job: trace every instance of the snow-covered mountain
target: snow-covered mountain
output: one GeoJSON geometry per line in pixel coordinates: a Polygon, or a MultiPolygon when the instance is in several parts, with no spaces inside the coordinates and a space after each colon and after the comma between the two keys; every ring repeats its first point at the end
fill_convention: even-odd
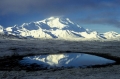
{"type": "Polygon", "coordinates": [[[2,25],[1,27],[0,25],[0,32],[3,32],[8,35],[13,35],[21,37],[25,37],[40,38],[56,38],[69,39],[78,38],[93,39],[111,39],[120,37],[120,34],[119,34],[115,32],[109,32],[102,34],[97,33],[99,32],[93,31],[89,31],[89,30],[84,28],[73,22],[67,18],[55,17],[52,17],[39,21],[27,23],[23,23],[23,24],[19,26],[15,25],[11,27],[8,27],[3,29],[2,25]]]}
{"type": "Polygon", "coordinates": [[[3,33],[3,26],[0,25],[0,33],[3,33]]]}

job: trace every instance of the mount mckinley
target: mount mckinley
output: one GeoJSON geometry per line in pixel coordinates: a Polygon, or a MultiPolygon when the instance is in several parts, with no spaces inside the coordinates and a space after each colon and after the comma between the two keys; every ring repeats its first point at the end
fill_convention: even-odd
{"type": "Polygon", "coordinates": [[[0,26],[0,33],[7,35],[13,35],[18,37],[35,38],[54,38],[67,39],[71,39],[75,38],[74,39],[78,38],[83,39],[120,39],[120,34],[117,33],[112,31],[108,32],[102,34],[95,31],[90,31],[87,29],[86,29],[71,21],[67,18],[54,17],[50,17],[50,18],[45,19],[41,21],[32,22],[28,23],[23,23],[23,24],[19,26],[15,25],[11,27],[3,28],[4,27],[0,26]]]}

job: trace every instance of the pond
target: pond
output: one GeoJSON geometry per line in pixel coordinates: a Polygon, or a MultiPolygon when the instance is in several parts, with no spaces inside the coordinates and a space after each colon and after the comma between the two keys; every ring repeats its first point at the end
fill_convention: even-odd
{"type": "Polygon", "coordinates": [[[86,54],[80,53],[64,53],[62,54],[53,54],[41,55],[31,56],[23,57],[22,61],[21,59],[19,63],[24,66],[28,66],[28,67],[32,65],[33,66],[35,66],[48,69],[53,68],[62,68],[62,67],[66,68],[73,67],[78,68],[78,67],[83,68],[99,65],[103,65],[112,64],[116,62],[117,61],[112,60],[97,56],[93,55],[86,54]]]}

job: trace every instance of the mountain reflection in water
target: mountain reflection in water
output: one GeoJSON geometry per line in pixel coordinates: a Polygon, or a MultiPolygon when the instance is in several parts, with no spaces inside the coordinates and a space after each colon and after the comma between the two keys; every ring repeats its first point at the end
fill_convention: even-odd
{"type": "Polygon", "coordinates": [[[35,63],[39,65],[43,65],[45,67],[49,67],[47,68],[52,67],[64,67],[62,66],[67,67],[83,67],[95,65],[102,65],[111,63],[115,63],[115,61],[101,57],[96,56],[87,54],[77,53],[67,53],[63,54],[56,54],[44,55],[32,56],[24,57],[23,60],[20,61],[21,64],[28,65],[33,64],[35,63]]]}

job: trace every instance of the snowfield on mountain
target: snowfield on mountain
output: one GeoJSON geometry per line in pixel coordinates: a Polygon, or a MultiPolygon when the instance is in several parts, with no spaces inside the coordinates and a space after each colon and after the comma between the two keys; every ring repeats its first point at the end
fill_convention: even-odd
{"type": "Polygon", "coordinates": [[[40,21],[32,22],[28,23],[24,23],[21,25],[20,26],[16,25],[10,27],[4,28],[1,26],[0,27],[0,32],[1,32],[7,35],[13,35],[19,37],[34,38],[45,38],[49,39],[53,38],[54,40],[54,38],[61,39],[89,39],[87,40],[92,39],[113,39],[120,40],[120,34],[117,33],[112,31],[104,33],[99,33],[96,31],[89,31],[89,29],[86,29],[77,24],[73,22],[68,18],[56,17],[51,17],[40,21]]]}

